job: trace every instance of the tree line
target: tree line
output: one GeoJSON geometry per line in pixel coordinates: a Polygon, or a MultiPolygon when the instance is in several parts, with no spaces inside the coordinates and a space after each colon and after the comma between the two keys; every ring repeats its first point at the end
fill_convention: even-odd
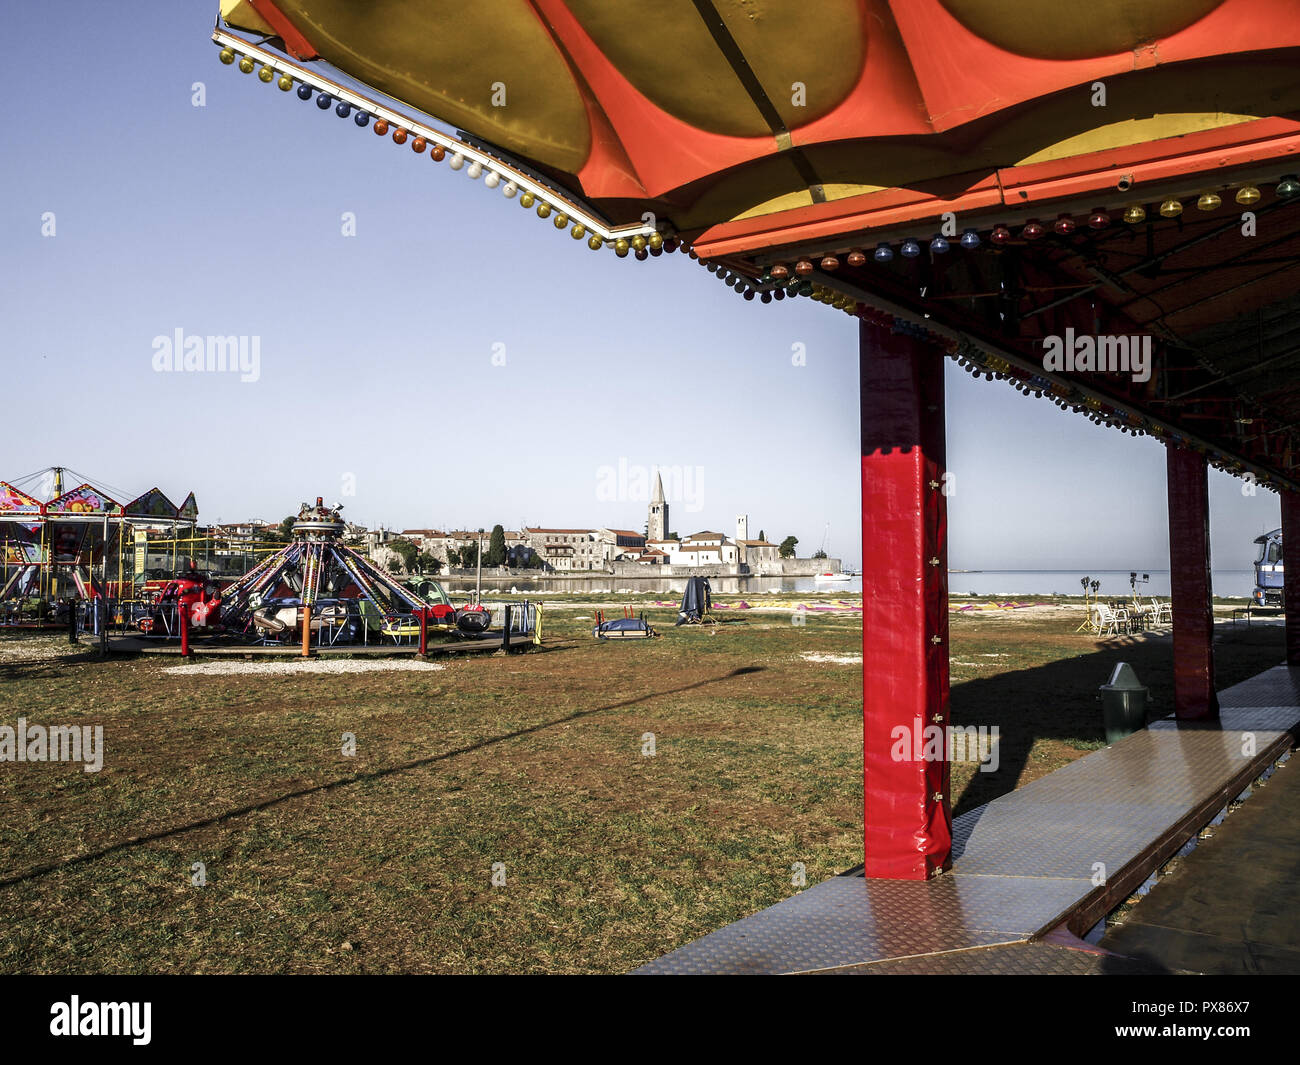
{"type": "MultiPolygon", "coordinates": [[[[400,560],[393,568],[399,572],[422,573],[438,573],[442,567],[442,562],[427,551],[422,551],[415,543],[403,537],[397,537],[385,544],[400,560]]],[[[498,567],[508,565],[509,553],[506,543],[504,526],[497,524],[492,529],[482,553],[482,565],[486,567],[498,567]]],[[[478,566],[481,540],[463,547],[447,547],[447,565],[451,568],[474,568],[478,566]]],[[[543,562],[535,552],[528,550],[524,559],[517,562],[518,568],[540,568],[543,562]]]]}

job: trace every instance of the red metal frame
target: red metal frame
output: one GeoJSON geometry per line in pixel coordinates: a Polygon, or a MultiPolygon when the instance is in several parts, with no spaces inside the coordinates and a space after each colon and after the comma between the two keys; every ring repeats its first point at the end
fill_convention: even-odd
{"type": "Polygon", "coordinates": [[[946,740],[949,715],[949,693],[943,355],[936,347],[865,320],[860,327],[862,473],[863,588],[868,602],[863,614],[865,875],[876,878],[924,880],[950,864],[951,818],[946,740]],[[930,726],[939,726],[944,738],[941,758],[917,760],[918,740],[930,726]],[[908,758],[897,759],[901,735],[908,758]]]}
{"type": "Polygon", "coordinates": [[[1205,455],[1171,446],[1167,447],[1167,467],[1173,642],[1175,715],[1180,720],[1217,720],[1219,709],[1214,677],[1212,591],[1208,507],[1208,467],[1205,455]]]}
{"type": "Polygon", "coordinates": [[[293,24],[275,5],[271,0],[249,0],[249,4],[258,15],[281,37],[290,53],[300,60],[310,60],[318,58],[318,53],[313,45],[297,29],[293,24]]]}

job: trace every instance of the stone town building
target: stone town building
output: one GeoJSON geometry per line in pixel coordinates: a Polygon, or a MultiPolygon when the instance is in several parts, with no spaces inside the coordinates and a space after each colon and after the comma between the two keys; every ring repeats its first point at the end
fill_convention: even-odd
{"type": "Polygon", "coordinates": [[[271,536],[278,537],[279,529],[278,524],[256,519],[250,521],[216,524],[211,527],[211,534],[231,544],[248,543],[262,536],[271,536]]]}
{"type": "MultiPolygon", "coordinates": [[[[654,490],[649,504],[646,535],[628,529],[524,527],[521,531],[506,530],[507,565],[522,566],[535,554],[547,570],[568,573],[611,571],[616,563],[636,563],[647,566],[662,565],[684,568],[731,567],[733,572],[774,572],[782,568],[777,545],[762,539],[749,538],[747,514],[736,516],[734,536],[705,529],[680,539],[670,536],[669,511],[660,474],[656,474],[654,490]]],[[[446,566],[449,552],[459,553],[479,542],[478,531],[444,531],[433,529],[406,529],[399,534],[446,566]]],[[[391,554],[384,546],[395,534],[382,529],[370,536],[372,553],[391,554]]],[[[484,552],[488,551],[490,532],[481,533],[484,552]]]]}
{"type": "Polygon", "coordinates": [[[751,539],[747,537],[748,525],[747,515],[739,515],[736,520],[736,536],[730,538],[721,533],[705,530],[690,535],[679,540],[665,537],[647,539],[645,551],[636,560],[648,565],[668,565],[683,567],[744,565],[753,568],[762,563],[775,563],[779,560],[778,546],[763,539],[751,539]]]}
{"type": "Polygon", "coordinates": [[[609,568],[613,562],[638,556],[644,550],[646,539],[643,535],[631,530],[601,528],[591,529],[535,527],[522,530],[530,546],[542,559],[547,568],[562,572],[575,572],[604,570],[609,568]]]}

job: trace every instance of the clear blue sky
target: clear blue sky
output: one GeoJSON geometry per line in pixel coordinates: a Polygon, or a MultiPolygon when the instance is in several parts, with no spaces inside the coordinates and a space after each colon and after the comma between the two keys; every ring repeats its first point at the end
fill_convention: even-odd
{"type": "MultiPolygon", "coordinates": [[[[807,300],[749,304],[681,254],[640,262],[594,253],[496,191],[219,63],[209,37],[216,0],[174,0],[109,11],[96,4],[9,5],[0,20],[10,46],[0,72],[9,113],[0,129],[3,362],[9,424],[0,449],[0,479],[59,463],[137,492],[157,484],[177,502],[194,489],[205,521],[282,517],[307,497],[342,498],[351,519],[403,528],[535,524],[642,528],[646,507],[638,497],[604,498],[601,466],[698,468],[697,498],[671,501],[676,531],[732,530],[735,514],[749,513],[751,535],[798,536],[801,554],[817,549],[829,525],[830,551],[856,566],[860,555],[856,328],[848,316],[807,300]],[[260,337],[260,379],[153,371],[154,337],[184,333],[260,337]],[[341,235],[344,211],[356,215],[356,237],[341,235]],[[206,107],[192,106],[193,82],[205,83],[206,107]],[[55,213],[56,237],[41,236],[44,213],[55,213]],[[791,365],[793,344],[806,345],[807,365],[791,365]]],[[[955,568],[1164,568],[1167,564],[1163,448],[1089,423],[996,382],[975,381],[949,366],[949,455],[958,490],[950,502],[950,561],[955,568]]],[[[1242,497],[1236,481],[1214,473],[1211,485],[1215,565],[1247,567],[1255,534],[1278,524],[1277,496],[1242,497]]]]}

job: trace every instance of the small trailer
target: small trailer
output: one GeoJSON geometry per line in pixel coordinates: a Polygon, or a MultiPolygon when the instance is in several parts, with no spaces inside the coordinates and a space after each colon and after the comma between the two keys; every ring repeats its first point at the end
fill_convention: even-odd
{"type": "Polygon", "coordinates": [[[1254,565],[1256,581],[1253,596],[1255,606],[1284,607],[1283,580],[1284,570],[1282,556],[1282,531],[1280,528],[1256,537],[1254,543],[1260,546],[1254,565]]]}

